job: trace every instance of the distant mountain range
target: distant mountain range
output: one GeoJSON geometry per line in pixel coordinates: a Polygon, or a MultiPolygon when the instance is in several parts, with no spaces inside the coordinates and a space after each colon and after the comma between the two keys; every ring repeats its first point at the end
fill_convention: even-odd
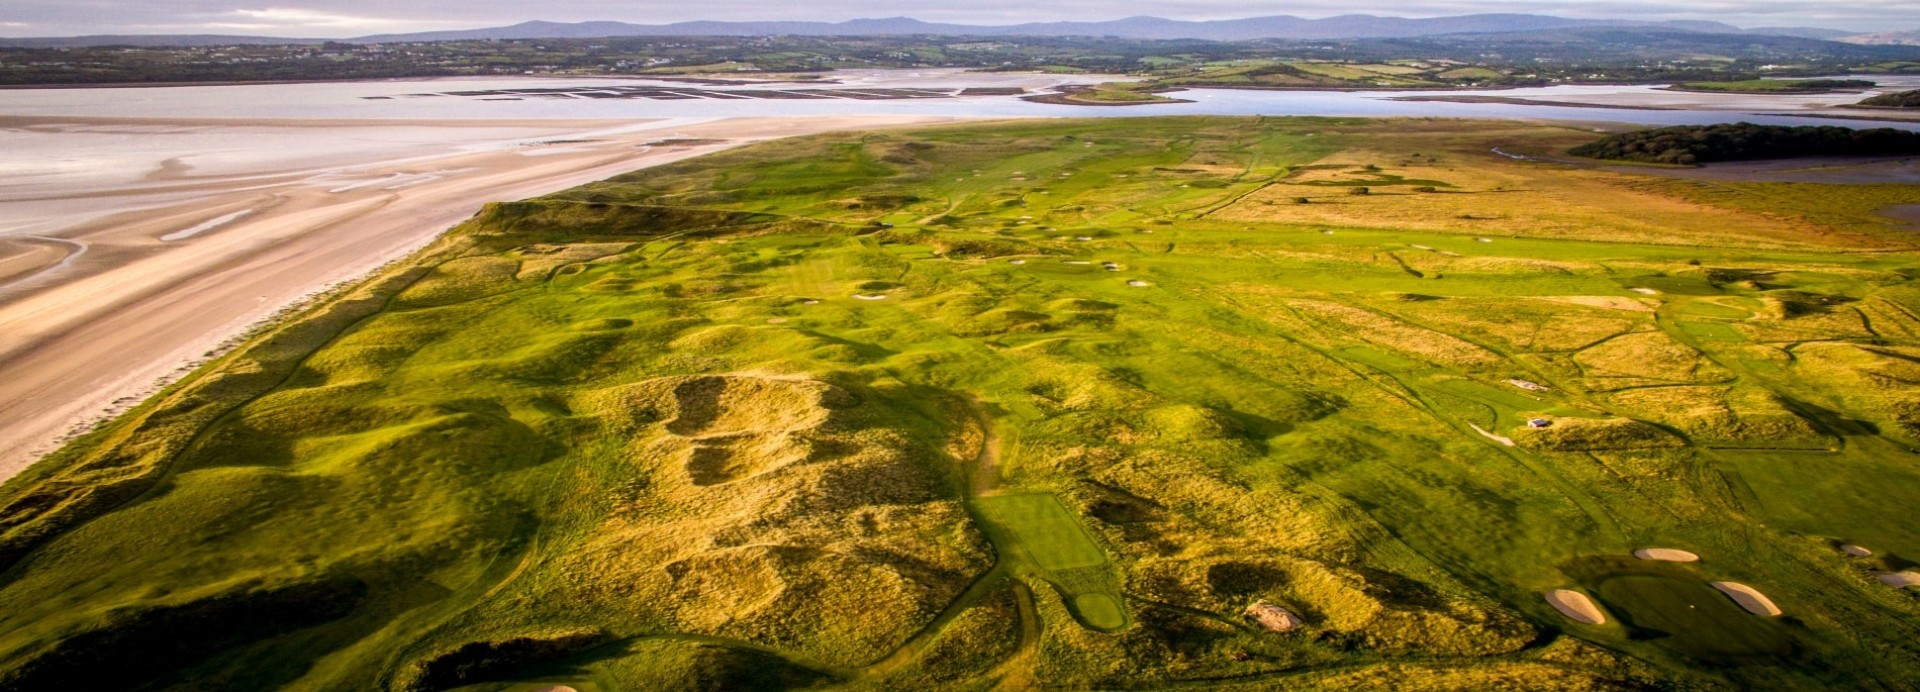
{"type": "MultiPolygon", "coordinates": [[[[1317,19],[1283,16],[1211,21],[1186,21],[1143,16],[1110,21],[1034,23],[998,26],[932,23],[903,17],[832,22],[733,22],[699,21],[652,25],[605,21],[570,23],[535,21],[495,28],[377,35],[337,40],[356,43],[381,43],[500,39],[601,38],[632,36],[739,36],[772,35],[827,36],[883,36],[914,35],[1034,37],[1094,36],[1139,39],[1200,39],[1204,40],[1405,38],[1456,34],[1525,32],[1583,28],[1636,28],[1724,34],[1772,35],[1866,43],[1898,43],[1826,29],[1797,27],[1773,27],[1745,29],[1718,22],[1680,21],[1587,20],[1528,14],[1479,14],[1421,19],[1354,15],[1317,19]]],[[[69,47],[107,45],[166,46],[320,43],[321,39],[207,35],[116,35],[68,37],[0,39],[0,47],[69,47]]],[[[1915,32],[1867,36],[1904,36],[1920,42],[1915,32]]]]}
{"type": "Polygon", "coordinates": [[[1897,45],[1920,46],[1920,31],[1905,31],[1903,32],[1885,32],[1855,35],[1839,39],[1846,42],[1864,45],[1897,45]]]}

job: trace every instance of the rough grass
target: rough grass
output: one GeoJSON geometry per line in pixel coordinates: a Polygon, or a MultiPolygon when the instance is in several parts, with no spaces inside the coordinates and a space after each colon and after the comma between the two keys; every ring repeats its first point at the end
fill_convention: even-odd
{"type": "Polygon", "coordinates": [[[493,205],[434,248],[306,311],[0,488],[0,669],[14,687],[49,680],[260,689],[567,685],[582,689],[1145,687],[1543,689],[1914,686],[1920,606],[1870,573],[1913,565],[1920,535],[1897,511],[1920,501],[1911,451],[1920,430],[1920,257],[1869,213],[1911,189],[1738,183],[1721,188],[1509,160],[1486,150],[1561,150],[1591,133],[1512,123],[1203,118],[1022,122],[781,140],[635,173],[538,200],[493,205]],[[1722,611],[1680,614],[1719,578],[1755,585],[1788,610],[1777,622],[1722,611]],[[1572,629],[1538,595],[1556,587],[1592,592],[1627,623],[1572,629]],[[1705,560],[1672,572],[1615,558],[1652,544],[1688,549],[1705,560]],[[1298,613],[1302,626],[1272,634],[1241,617],[1258,600],[1298,613]],[[1842,539],[1874,549],[1872,560],[1844,557],[1842,539]]]}

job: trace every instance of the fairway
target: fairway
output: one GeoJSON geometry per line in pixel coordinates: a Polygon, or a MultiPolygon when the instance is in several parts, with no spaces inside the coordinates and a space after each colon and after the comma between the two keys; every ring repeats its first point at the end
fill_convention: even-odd
{"type": "MultiPolygon", "coordinates": [[[[976,502],[989,519],[1008,533],[1039,569],[1055,571],[1104,565],[1108,558],[1091,540],[1076,518],[1053,495],[1005,495],[978,498],[976,502]]],[[[1105,609],[1117,608],[1118,604],[1109,599],[1097,607],[1105,609]]]]}
{"type": "Polygon", "coordinates": [[[975,123],[779,139],[648,169],[536,199],[496,202],[425,250],[291,313],[0,489],[0,688],[129,689],[211,679],[237,689],[1064,689],[1833,689],[1920,686],[1920,599],[1877,578],[1920,562],[1920,537],[1906,513],[1920,498],[1920,250],[1881,210],[1920,202],[1915,186],[1686,181],[1544,160],[1598,136],[1591,129],[1511,122],[1305,118],[1116,118],[975,123]],[[1541,596],[1563,590],[1592,595],[1608,622],[1577,624],[1541,596]],[[1780,605],[1780,617],[1752,616],[1707,584],[1746,584],[1780,605]],[[1650,546],[1698,554],[1687,566],[1633,559],[1650,546]]]}

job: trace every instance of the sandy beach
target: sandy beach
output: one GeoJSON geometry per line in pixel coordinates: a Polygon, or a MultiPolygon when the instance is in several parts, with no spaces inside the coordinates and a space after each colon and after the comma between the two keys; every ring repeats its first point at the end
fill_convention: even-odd
{"type": "Polygon", "coordinates": [[[0,481],[13,476],[78,428],[137,401],[252,325],[301,299],[414,251],[489,201],[521,199],[754,141],[841,129],[891,126],[951,120],[924,116],[854,116],[708,119],[375,121],[158,119],[37,116],[0,118],[0,135],[13,154],[0,171],[0,345],[0,481]]]}

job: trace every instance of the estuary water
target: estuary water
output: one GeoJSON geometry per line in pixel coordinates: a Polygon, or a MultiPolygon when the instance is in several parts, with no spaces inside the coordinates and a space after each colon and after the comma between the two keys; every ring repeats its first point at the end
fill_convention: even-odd
{"type": "Polygon", "coordinates": [[[1664,125],[1744,121],[1772,124],[1842,124],[1920,129],[1920,123],[1850,121],[1810,115],[1869,115],[1873,112],[1837,109],[1875,92],[1920,88],[1920,75],[1872,76],[1882,87],[1866,93],[1766,96],[1672,92],[1653,86],[1559,86],[1493,91],[1449,91],[1369,92],[1190,89],[1172,95],[1192,102],[1118,107],[1040,104],[998,94],[888,100],[836,98],[689,98],[685,99],[463,96],[451,92],[535,90],[563,87],[691,87],[724,94],[737,89],[971,89],[1017,87],[1031,91],[1127,78],[1090,75],[1043,75],[1027,73],[976,73],[943,69],[848,71],[828,74],[828,80],[767,85],[701,85],[675,80],[538,77],[457,78],[257,85],[21,90],[0,91],[0,116],[368,120],[515,120],[892,115],[964,117],[1114,117],[1164,115],[1426,116],[1468,118],[1513,118],[1664,125]],[[1604,106],[1408,101],[1403,98],[1489,97],[1604,106]]]}

